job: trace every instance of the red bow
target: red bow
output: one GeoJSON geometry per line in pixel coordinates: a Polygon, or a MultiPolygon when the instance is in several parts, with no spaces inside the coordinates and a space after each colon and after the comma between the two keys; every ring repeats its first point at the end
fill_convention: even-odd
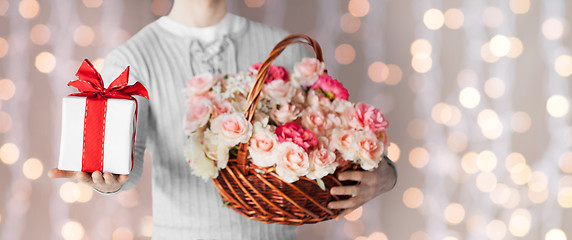
{"type": "Polygon", "coordinates": [[[96,97],[132,99],[132,95],[139,95],[149,99],[147,90],[145,88],[141,83],[137,82],[132,85],[128,85],[129,66],[110,84],[108,88],[105,88],[101,75],[97,71],[89,60],[85,59],[76,74],[79,80],[71,81],[67,85],[77,88],[81,93],[72,94],[72,96],[84,96],[88,97],[91,96],[96,97]]]}

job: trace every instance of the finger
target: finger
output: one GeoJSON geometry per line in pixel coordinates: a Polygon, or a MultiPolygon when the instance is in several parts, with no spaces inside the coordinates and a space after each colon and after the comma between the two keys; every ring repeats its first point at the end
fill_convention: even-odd
{"type": "Polygon", "coordinates": [[[105,181],[106,184],[113,185],[117,185],[118,182],[115,175],[109,172],[105,172],[104,174],[103,172],[103,177],[105,181]]]}
{"type": "Polygon", "coordinates": [[[123,175],[119,175],[118,179],[118,183],[121,185],[125,184],[127,182],[128,178],[129,175],[125,174],[121,174],[123,175]]]}
{"type": "Polygon", "coordinates": [[[339,220],[355,210],[356,209],[358,208],[352,208],[350,209],[346,209],[341,212],[336,218],[336,220],[339,220]]]}
{"type": "Polygon", "coordinates": [[[350,180],[357,181],[362,181],[364,177],[364,172],[362,171],[345,171],[338,176],[338,179],[342,181],[350,180]]]}
{"type": "Polygon", "coordinates": [[[68,171],[60,170],[56,168],[52,168],[48,173],[48,176],[51,178],[70,178],[74,177],[74,176],[76,172],[74,171],[68,171]]]}
{"type": "Polygon", "coordinates": [[[92,173],[92,179],[95,184],[100,185],[104,185],[105,183],[104,179],[101,172],[100,171],[96,171],[92,173]]]}
{"type": "Polygon", "coordinates": [[[89,185],[92,185],[93,183],[91,175],[85,172],[76,172],[75,176],[76,180],[80,181],[81,182],[85,183],[89,185]]]}
{"type": "Polygon", "coordinates": [[[358,207],[362,204],[361,202],[361,198],[360,196],[356,196],[346,200],[337,201],[331,202],[328,204],[328,208],[333,209],[343,209],[354,208],[358,207]]]}
{"type": "Polygon", "coordinates": [[[360,193],[360,189],[359,185],[352,185],[350,186],[340,186],[331,188],[330,193],[333,195],[357,195],[360,193]]]}

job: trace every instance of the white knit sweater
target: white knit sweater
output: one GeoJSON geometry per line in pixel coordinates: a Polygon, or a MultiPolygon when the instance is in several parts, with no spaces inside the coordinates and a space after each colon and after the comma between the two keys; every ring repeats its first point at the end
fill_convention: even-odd
{"type": "MultiPolygon", "coordinates": [[[[230,73],[247,69],[252,63],[264,61],[273,46],[286,36],[286,32],[228,13],[220,23],[214,26],[205,28],[193,28],[178,23],[166,17],[161,18],[145,27],[124,44],[113,51],[107,57],[101,74],[108,85],[128,64],[130,68],[130,82],[139,81],[149,90],[150,101],[139,98],[139,112],[134,166],[128,181],[120,191],[132,188],[139,181],[142,172],[144,151],[148,146],[153,162],[152,180],[153,214],[153,239],[295,239],[295,228],[273,224],[265,224],[249,220],[223,205],[221,199],[212,182],[203,180],[191,174],[183,152],[185,138],[182,129],[182,120],[186,109],[184,89],[186,80],[201,72],[208,71],[223,73],[230,73]]],[[[291,46],[274,62],[289,69],[307,53],[302,46],[291,46]]]]}

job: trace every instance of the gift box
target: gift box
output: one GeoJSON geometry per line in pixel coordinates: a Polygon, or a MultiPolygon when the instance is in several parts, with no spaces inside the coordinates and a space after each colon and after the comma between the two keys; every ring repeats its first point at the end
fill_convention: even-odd
{"type": "Polygon", "coordinates": [[[134,156],[133,152],[137,120],[137,102],[133,95],[139,95],[148,98],[146,89],[138,82],[133,85],[127,85],[128,79],[129,67],[105,89],[103,85],[103,80],[90,62],[86,58],[77,74],[78,80],[72,81],[67,86],[76,87],[80,92],[64,97],[62,107],[62,124],[59,161],[57,168],[61,170],[91,172],[98,171],[119,174],[129,174],[132,168],[134,156]]]}

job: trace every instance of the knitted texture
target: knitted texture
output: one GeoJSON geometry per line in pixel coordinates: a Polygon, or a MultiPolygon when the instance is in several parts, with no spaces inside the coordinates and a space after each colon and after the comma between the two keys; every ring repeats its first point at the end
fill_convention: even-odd
{"type": "MultiPolygon", "coordinates": [[[[247,219],[224,206],[218,193],[211,182],[192,175],[184,155],[184,145],[185,139],[182,127],[182,120],[186,109],[185,82],[200,71],[222,72],[245,71],[251,64],[264,61],[273,46],[288,34],[284,31],[242,18],[228,13],[221,23],[202,31],[180,25],[165,17],[149,24],[125,43],[110,53],[105,60],[102,75],[107,84],[128,65],[131,67],[130,82],[139,81],[148,89],[150,100],[139,99],[139,112],[135,151],[134,167],[128,181],[119,191],[130,189],[139,181],[142,172],[144,151],[148,147],[152,158],[153,239],[296,239],[295,228],[287,226],[261,223],[247,219]],[[200,37],[199,34],[213,34],[213,42],[208,38],[200,37]],[[222,33],[216,29],[229,29],[222,33]]],[[[274,62],[291,70],[293,64],[309,54],[300,46],[291,46],[274,62]]]]}

